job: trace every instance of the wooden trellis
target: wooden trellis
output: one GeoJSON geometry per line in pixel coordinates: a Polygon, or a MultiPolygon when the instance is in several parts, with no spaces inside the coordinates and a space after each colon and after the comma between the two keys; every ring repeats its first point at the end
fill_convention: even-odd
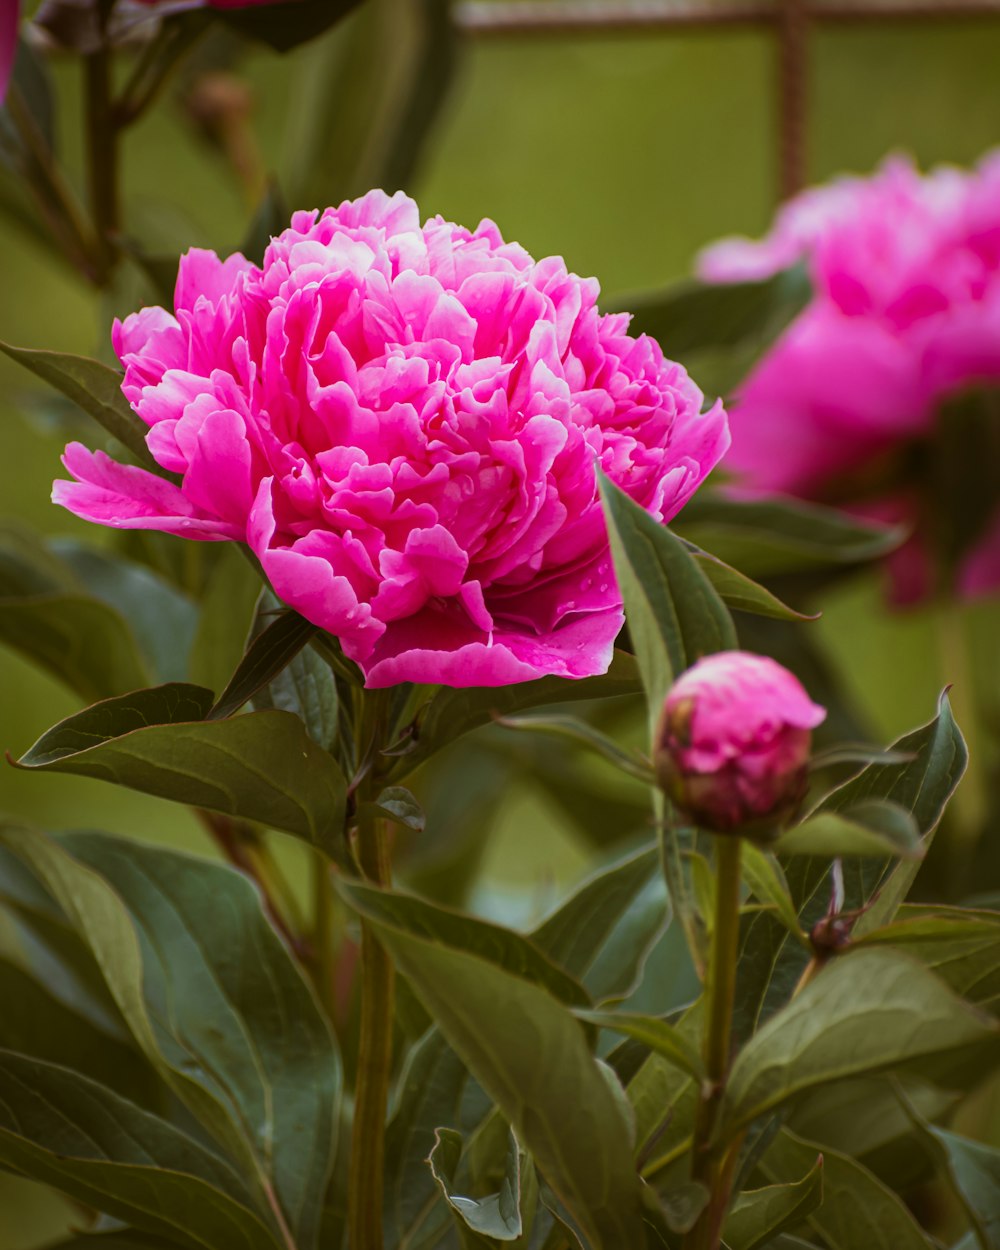
{"type": "Polygon", "coordinates": [[[812,26],[830,24],[889,24],[1000,18],[1000,0],[752,0],[464,0],[456,6],[456,19],[461,28],[475,36],[504,36],[600,33],[658,29],[675,30],[720,27],[743,27],[772,30],[777,52],[776,102],[779,142],[780,193],[783,199],[801,188],[804,182],[809,33],[812,26]]]}

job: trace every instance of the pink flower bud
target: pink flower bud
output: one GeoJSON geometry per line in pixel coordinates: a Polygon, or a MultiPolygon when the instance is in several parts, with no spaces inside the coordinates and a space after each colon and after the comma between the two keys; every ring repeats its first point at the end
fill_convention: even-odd
{"type": "Polygon", "coordinates": [[[774,830],[793,815],[804,797],[812,729],[825,719],[826,709],[812,702],[795,676],[771,658],[740,651],[716,653],[697,662],[676,681],[667,695],[654,747],[655,762],[659,783],[680,811],[700,827],[720,833],[759,833],[774,830]]]}

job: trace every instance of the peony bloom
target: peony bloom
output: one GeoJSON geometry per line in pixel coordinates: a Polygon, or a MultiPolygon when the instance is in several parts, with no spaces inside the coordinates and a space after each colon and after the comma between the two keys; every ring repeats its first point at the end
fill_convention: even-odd
{"type": "MultiPolygon", "coordinates": [[[[806,257],[814,286],[814,298],[739,388],[731,415],[733,446],[726,465],[754,492],[783,492],[808,499],[845,504],[870,517],[904,521],[916,530],[916,538],[893,557],[890,567],[897,602],[920,599],[930,592],[934,576],[926,553],[932,544],[933,510],[911,468],[933,435],[941,403],[967,387],[1000,382],[1000,157],[997,153],[969,173],[942,167],[923,177],[904,158],[891,158],[871,178],[846,178],[802,194],[783,207],[765,240],[725,239],[702,254],[698,268],[705,280],[720,282],[760,279],[806,257]]],[[[985,579],[983,570],[1000,566],[1000,553],[992,552],[1000,530],[1000,509],[994,527],[985,526],[955,573],[958,589],[971,594],[1000,587],[1000,576],[985,579]]]]}
{"type": "Polygon", "coordinates": [[[812,730],[825,719],[826,710],[811,701],[796,677],[771,658],[738,651],[711,654],[684,672],[667,693],[653,755],[661,785],[681,812],[702,828],[722,833],[763,828],[770,832],[795,813],[805,793],[812,730]]]}
{"type": "Polygon", "coordinates": [[[19,0],[0,0],[0,105],[4,100],[12,71],[16,52],[19,21],[19,0]]]}
{"type": "Polygon", "coordinates": [[[148,428],[147,445],[161,467],[181,476],[180,485],[71,443],[63,461],[77,482],[56,482],[53,499],[86,519],[111,526],[156,529],[190,538],[247,542],[280,598],[340,641],[373,688],[408,680],[462,686],[503,685],[549,674],[577,678],[606,671],[623,616],[595,481],[595,463],[658,520],[673,518],[729,444],[725,414],[718,404],[702,413],[702,393],[651,338],[628,336],[628,316],[597,313],[598,283],[571,275],[559,257],[536,262],[487,220],[472,232],[436,217],[421,227],[416,205],[404,195],[375,192],[322,213],[300,212],[268,248],[261,269],[237,254],[221,262],[213,253],[193,250],[180,261],[174,313],[148,308],[115,325],[114,345],[125,367],[124,392],[148,428]]]}

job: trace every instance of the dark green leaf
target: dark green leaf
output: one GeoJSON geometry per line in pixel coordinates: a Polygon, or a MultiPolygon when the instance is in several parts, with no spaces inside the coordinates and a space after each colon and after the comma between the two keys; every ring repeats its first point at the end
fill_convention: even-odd
{"type": "Polygon", "coordinates": [[[499,1192],[480,1198],[472,1198],[466,1195],[461,1184],[460,1169],[463,1147],[461,1134],[449,1128],[439,1128],[428,1160],[432,1173],[445,1200],[463,1224],[474,1233],[481,1235],[473,1241],[462,1241],[470,1247],[489,1245],[481,1238],[490,1238],[505,1242],[515,1241],[522,1235],[521,1198],[521,1158],[516,1139],[509,1133],[505,1169],[499,1192]]]}
{"type": "Polygon", "coordinates": [[[280,52],[287,52],[301,44],[315,38],[355,8],[362,0],[298,0],[291,9],[280,0],[272,4],[221,10],[216,16],[241,35],[263,42],[280,52]]]}
{"type": "Polygon", "coordinates": [[[496,722],[505,728],[517,731],[540,733],[562,737],[586,747],[600,755],[617,769],[629,776],[648,784],[655,782],[651,763],[636,752],[619,747],[614,741],[586,722],[574,717],[553,715],[549,716],[498,717],[496,722]]]}
{"type": "Polygon", "coordinates": [[[118,612],[98,600],[81,595],[57,594],[16,600],[0,598],[0,642],[16,650],[60,680],[87,702],[134,690],[147,685],[151,676],[129,627],[118,612]]]}
{"type": "Polygon", "coordinates": [[[981,1250],[1000,1250],[1000,1151],[930,1124],[914,1108],[901,1092],[901,1102],[923,1145],[947,1179],[967,1215],[975,1242],[981,1250]]]}
{"type": "Polygon", "coordinates": [[[772,1185],[762,1189],[744,1192],[737,1197],[726,1219],[723,1232],[724,1241],[733,1250],[755,1250],[766,1245],[783,1230],[799,1226],[808,1214],[821,1204],[823,1193],[823,1158],[819,1156],[809,1171],[798,1181],[772,1185]]]}
{"type": "Polygon", "coordinates": [[[744,879],[757,899],[774,907],[776,916],[796,941],[808,947],[808,939],[800,927],[799,918],[782,869],[770,851],[765,851],[748,841],[743,842],[741,858],[741,871],[744,879]]]}
{"type": "Polygon", "coordinates": [[[659,1017],[622,1013],[577,1009],[574,1014],[590,1023],[613,1031],[641,1042],[651,1050],[699,1080],[703,1078],[704,1069],[699,1051],[687,1036],[665,1020],[659,1017]]]}
{"type": "Polygon", "coordinates": [[[0,350],[76,403],[128,449],[141,465],[161,475],[165,474],[146,447],[145,437],[149,428],[133,411],[121,390],[122,375],[96,360],[63,353],[21,348],[0,341],[0,350]]]}
{"type": "Polygon", "coordinates": [[[227,720],[207,722],[203,719],[211,705],[211,693],[196,686],[171,684],[104,701],[62,721],[41,737],[18,762],[21,767],[90,776],[198,807],[262,823],[293,834],[333,856],[340,855],[346,785],[337,763],[308,737],[299,718],[282,711],[257,712],[227,720]]]}
{"type": "Polygon", "coordinates": [[[646,333],[657,339],[672,359],[685,359],[688,354],[709,348],[735,348],[750,345],[761,351],[805,305],[811,295],[811,286],[804,268],[797,266],[760,281],[729,284],[709,284],[690,280],[658,294],[630,299],[626,306],[633,316],[630,333],[646,333]]]}
{"type": "Polygon", "coordinates": [[[681,536],[749,576],[759,578],[826,567],[848,566],[877,559],[898,545],[904,535],[901,530],[862,520],[831,508],[792,499],[738,500],[717,491],[700,491],[673,524],[681,536]]]}
{"type": "Polygon", "coordinates": [[[599,472],[598,478],[608,525],[611,548],[625,606],[626,617],[652,720],[658,718],[668,686],[677,675],[704,655],[738,646],[732,619],[702,569],[683,543],[599,472]]]}
{"type": "Polygon", "coordinates": [[[432,904],[415,896],[343,879],[337,884],[340,892],[349,905],[370,921],[392,926],[396,930],[443,944],[453,949],[473,954],[515,976],[544,987],[557,999],[572,1006],[590,1006],[590,1000],[584,988],[568,974],[551,962],[531,940],[501,926],[432,904]]]}
{"type": "Polygon", "coordinates": [[[0,1048],[30,1055],[39,1060],[64,1066],[110,1086],[133,1101],[146,1101],[153,1083],[149,1067],[133,1047],[98,1027],[87,1014],[75,1010],[49,992],[48,987],[17,965],[0,956],[0,1003],[4,1004],[0,1018],[0,1048]]]}
{"type": "Polygon", "coordinates": [[[874,856],[884,859],[888,856],[921,860],[924,854],[920,831],[914,818],[906,808],[886,800],[866,800],[839,811],[820,811],[785,832],[773,845],[774,852],[781,855],[848,856],[874,856]]]}
{"type": "Polygon", "coordinates": [[[601,1068],[589,1053],[582,1025],[545,990],[474,955],[445,947],[400,929],[370,922],[458,1055],[495,1101],[589,1240],[590,1250],[614,1250],[639,1244],[638,1178],[633,1168],[629,1126],[601,1068]]]}
{"type": "Polygon", "coordinates": [[[291,610],[279,614],[249,645],[235,672],[207,715],[208,720],[224,719],[236,713],[264,686],[273,680],[298,654],[318,628],[291,610]]]}
{"type": "Polygon", "coordinates": [[[164,1121],[127,1102],[110,1089],[69,1070],[8,1052],[0,1052],[0,1159],[6,1165],[60,1189],[80,1201],[194,1250],[272,1250],[280,1244],[276,1229],[260,1213],[238,1173],[229,1163],[164,1121]]]}
{"type": "Polygon", "coordinates": [[[795,621],[808,621],[817,619],[818,615],[800,613],[786,604],[773,593],[713,555],[700,551],[695,551],[693,556],[719,596],[730,609],[782,620],[795,621]]]}
{"type": "Polygon", "coordinates": [[[658,1190],[648,1186],[643,1189],[644,1205],[662,1218],[669,1233],[684,1234],[693,1228],[711,1196],[706,1186],[696,1181],[686,1181],[658,1190]]]}
{"type": "Polygon", "coordinates": [[[812,1166],[819,1152],[823,1155],[823,1203],[807,1215],[807,1221],[831,1250],[922,1250],[933,1250],[935,1243],[926,1235],[901,1199],[858,1162],[846,1155],[798,1138],[786,1130],[781,1130],[761,1164],[762,1172],[777,1183],[812,1166]]]}
{"type": "Polygon", "coordinates": [[[979,1053],[993,1062],[1000,1059],[1000,1027],[951,993],[945,985],[916,962],[889,950],[862,950],[835,958],[794,1000],[763,1025],[735,1059],[729,1079],[722,1112],[724,1131],[730,1133],[808,1090],[833,1081],[894,1068],[953,1051],[979,1053]]]}
{"type": "Polygon", "coordinates": [[[870,932],[859,940],[859,944],[870,946],[888,945],[904,951],[928,967],[961,997],[995,1013],[1000,1005],[1000,917],[990,913],[945,908],[935,909],[924,915],[912,916],[913,909],[904,907],[894,923],[870,932]]]}
{"type": "Polygon", "coordinates": [[[393,773],[393,780],[400,780],[444,746],[473,729],[489,724],[498,717],[537,707],[587,699],[597,699],[637,693],[640,688],[638,671],[633,656],[617,651],[607,674],[578,681],[553,677],[496,688],[442,688],[424,708],[418,720],[415,749],[400,758],[393,773]]]}
{"type": "Polygon", "coordinates": [[[228,1150],[259,1202],[274,1193],[300,1250],[315,1250],[324,1192],[330,1170],[340,1086],[339,1061],[335,1045],[308,983],[263,915],[257,891],[243,876],[222,865],[108,835],[71,834],[60,840],[8,830],[3,839],[53,891],[94,952],[107,983],[141,1050],[204,1126],[228,1150]]]}
{"type": "Polygon", "coordinates": [[[669,922],[669,907],[661,870],[659,851],[655,847],[636,852],[598,872],[571,895],[530,934],[531,942],[583,984],[597,1002],[626,997],[636,988],[649,953],[669,922]]]}
{"type": "Polygon", "coordinates": [[[197,620],[197,611],[192,601],[164,579],[147,568],[123,557],[87,547],[73,540],[57,539],[50,544],[52,550],[77,576],[90,595],[117,610],[129,625],[137,645],[156,679],[164,682],[184,679],[197,620]]]}
{"type": "Polygon", "coordinates": [[[410,791],[401,786],[390,786],[383,790],[372,803],[363,805],[374,815],[391,821],[401,826],[417,832],[422,831],[426,825],[423,811],[410,791]]]}
{"type": "Polygon", "coordinates": [[[151,1234],[147,1234],[130,1229],[122,1232],[83,1234],[49,1248],[49,1250],[176,1250],[177,1241],[169,1241],[151,1234]]]}
{"type": "Polygon", "coordinates": [[[330,751],[337,741],[339,708],[336,682],[330,668],[313,648],[309,647],[301,651],[282,672],[254,696],[254,707],[260,709],[271,708],[292,712],[302,720],[310,737],[323,749],[330,751]]]}

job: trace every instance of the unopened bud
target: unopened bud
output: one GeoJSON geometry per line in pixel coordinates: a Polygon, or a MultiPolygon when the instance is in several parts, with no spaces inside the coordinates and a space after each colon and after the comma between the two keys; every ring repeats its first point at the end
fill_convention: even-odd
{"type": "Polygon", "coordinates": [[[805,796],[812,729],[825,719],[826,710],[811,701],[797,678],[771,658],[733,650],[705,657],[680,676],[668,693],[654,743],[654,761],[660,785],[681,813],[699,827],[719,833],[771,834],[794,815],[805,796]]]}

